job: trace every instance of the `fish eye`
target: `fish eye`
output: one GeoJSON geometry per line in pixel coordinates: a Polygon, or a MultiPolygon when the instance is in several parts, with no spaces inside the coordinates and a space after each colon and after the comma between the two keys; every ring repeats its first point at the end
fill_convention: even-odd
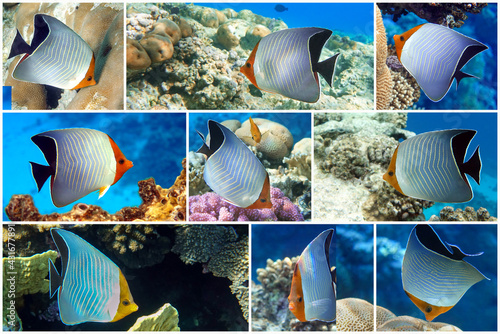
{"type": "Polygon", "coordinates": [[[125,306],[127,306],[131,303],[127,300],[123,300],[122,304],[125,306]]]}
{"type": "Polygon", "coordinates": [[[90,75],[87,79],[87,81],[91,81],[92,79],[92,77],[90,75]]]}
{"type": "Polygon", "coordinates": [[[123,164],[125,162],[124,159],[120,159],[118,162],[120,163],[118,164],[123,164]]]}
{"type": "Polygon", "coordinates": [[[389,171],[388,174],[389,176],[393,176],[394,175],[393,171],[389,171]]]}
{"type": "Polygon", "coordinates": [[[252,67],[250,66],[252,65],[248,62],[244,65],[248,68],[252,67]]]}
{"type": "Polygon", "coordinates": [[[427,306],[425,310],[425,312],[430,313],[432,311],[432,307],[431,306],[427,306]]]}
{"type": "Polygon", "coordinates": [[[302,297],[299,297],[298,300],[298,302],[302,302],[302,297]]]}
{"type": "Polygon", "coordinates": [[[266,199],[261,199],[262,204],[263,203],[266,202],[266,199]]]}
{"type": "Polygon", "coordinates": [[[400,36],[400,41],[404,41],[405,40],[404,36],[400,36]]]}

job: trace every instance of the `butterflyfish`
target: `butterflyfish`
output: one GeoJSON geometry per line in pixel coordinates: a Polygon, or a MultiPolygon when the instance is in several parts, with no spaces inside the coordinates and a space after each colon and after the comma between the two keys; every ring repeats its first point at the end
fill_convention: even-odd
{"type": "Polygon", "coordinates": [[[412,137],[400,143],[394,153],[388,169],[383,178],[398,191],[407,196],[424,200],[448,203],[458,203],[470,201],[473,197],[473,192],[465,174],[469,174],[479,185],[480,180],[481,162],[478,146],[468,161],[464,161],[468,147],[476,132],[475,130],[466,130],[455,129],[423,133],[412,137]]]}
{"type": "Polygon", "coordinates": [[[250,127],[252,138],[256,143],[260,143],[261,139],[262,139],[262,135],[259,128],[255,123],[251,117],[249,117],[250,127]]]}
{"type": "Polygon", "coordinates": [[[43,14],[34,14],[34,31],[31,45],[27,44],[18,30],[10,51],[9,58],[24,54],[16,65],[12,73],[12,77],[17,80],[39,84],[48,85],[63,89],[77,89],[97,84],[94,77],[95,59],[92,49],[79,35],[59,20],[51,16],[43,14]]]}
{"type": "Polygon", "coordinates": [[[92,245],[77,235],[64,229],[53,228],[49,231],[61,256],[62,267],[60,275],[51,259],[49,261],[50,299],[57,293],[60,318],[65,325],[73,325],[85,322],[112,322],[117,321],[138,310],[138,306],[134,302],[127,281],[118,266],[92,245]]]}
{"type": "Polygon", "coordinates": [[[206,141],[202,134],[198,132],[204,143],[197,153],[203,153],[206,159],[204,171],[204,180],[211,189],[226,201],[239,207],[251,209],[256,209],[271,208],[272,204],[270,194],[270,185],[269,176],[265,168],[259,160],[254,154],[233,132],[223,125],[210,119],[208,123],[209,134],[206,141]]]}
{"type": "Polygon", "coordinates": [[[336,317],[336,272],[334,267],[330,268],[330,261],[329,257],[330,245],[334,233],[334,229],[328,229],[320,234],[305,248],[295,266],[292,281],[290,294],[288,298],[289,302],[289,309],[295,316],[298,320],[302,322],[315,320],[329,322],[335,321],[336,317]]]}
{"type": "Polygon", "coordinates": [[[305,102],[314,103],[319,99],[321,90],[318,73],[324,78],[331,88],[335,70],[336,61],[339,53],[321,62],[319,60],[322,48],[331,35],[332,31],[320,28],[308,27],[310,28],[296,28],[280,30],[263,37],[254,48],[245,64],[239,70],[249,79],[252,84],[261,90],[272,93],[277,93],[289,98],[305,102]]]}
{"type": "Polygon", "coordinates": [[[489,48],[476,40],[466,36],[449,28],[435,24],[427,23],[415,27],[400,35],[395,35],[394,38],[398,59],[402,64],[415,79],[427,97],[435,102],[440,101],[448,92],[454,79],[457,81],[457,88],[460,81],[466,77],[475,77],[461,71],[462,67],[466,65],[474,56],[489,48]]]}
{"type": "Polygon", "coordinates": [[[32,172],[39,192],[47,179],[52,176],[50,187],[52,202],[57,207],[63,207],[99,189],[99,199],[107,192],[111,185],[115,184],[123,175],[126,171],[132,167],[133,163],[126,158],[117,145],[107,134],[97,130],[82,128],[72,128],[43,132],[30,138],[41,150],[49,166],[41,165],[30,161],[32,172]]]}
{"type": "Polygon", "coordinates": [[[466,254],[457,246],[443,243],[432,227],[428,225],[416,225],[410,234],[403,260],[402,269],[402,278],[404,290],[410,299],[424,314],[427,321],[432,321],[435,317],[448,311],[456,304],[471,286],[487,278],[473,266],[463,259],[472,256],[478,256],[482,254],[466,254]]]}

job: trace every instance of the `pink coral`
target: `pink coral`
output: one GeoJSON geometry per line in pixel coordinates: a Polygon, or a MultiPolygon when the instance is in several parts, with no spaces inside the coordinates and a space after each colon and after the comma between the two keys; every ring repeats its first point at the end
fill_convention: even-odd
{"type": "Polygon", "coordinates": [[[189,199],[190,221],[303,221],[304,219],[298,207],[291,202],[283,193],[280,189],[271,187],[271,195],[272,209],[246,209],[235,206],[223,200],[220,196],[215,193],[211,192],[202,195],[192,196],[189,199]]]}

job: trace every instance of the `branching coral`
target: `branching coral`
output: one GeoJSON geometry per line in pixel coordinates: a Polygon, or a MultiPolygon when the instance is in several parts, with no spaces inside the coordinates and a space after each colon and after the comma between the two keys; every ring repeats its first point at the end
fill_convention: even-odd
{"type": "Polygon", "coordinates": [[[386,64],[387,54],[387,40],[386,33],[379,7],[375,5],[376,19],[376,76],[377,83],[376,92],[376,108],[379,110],[388,109],[392,98],[392,92],[394,84],[389,68],[386,64]]]}
{"type": "Polygon", "coordinates": [[[155,226],[147,225],[118,224],[113,226],[99,226],[97,229],[97,235],[104,244],[107,249],[111,251],[129,268],[140,268],[154,265],[163,261],[165,254],[169,252],[170,248],[170,240],[166,237],[158,235],[155,226]]]}
{"type": "Polygon", "coordinates": [[[484,208],[480,208],[476,211],[474,208],[469,206],[464,209],[463,210],[459,208],[455,209],[450,206],[445,206],[440,212],[439,217],[435,216],[431,216],[430,221],[497,221],[496,217],[491,216],[489,212],[484,208]]]}
{"type": "Polygon", "coordinates": [[[202,195],[190,196],[190,203],[189,208],[191,221],[303,221],[304,219],[298,207],[287,198],[280,189],[271,187],[271,195],[272,209],[244,209],[231,204],[225,201],[218,195],[212,192],[202,195]]]}
{"type": "Polygon", "coordinates": [[[13,195],[5,209],[5,211],[10,220],[15,221],[153,221],[158,220],[181,221],[185,220],[186,214],[186,159],[184,158],[182,163],[183,167],[181,174],[177,178],[173,186],[168,189],[164,189],[160,186],[155,184],[153,177],[139,182],[139,195],[142,200],[142,204],[138,207],[125,207],[114,214],[110,214],[98,206],[81,203],[74,205],[71,211],[62,214],[56,213],[41,215],[34,204],[33,199],[30,195],[13,195]]]}

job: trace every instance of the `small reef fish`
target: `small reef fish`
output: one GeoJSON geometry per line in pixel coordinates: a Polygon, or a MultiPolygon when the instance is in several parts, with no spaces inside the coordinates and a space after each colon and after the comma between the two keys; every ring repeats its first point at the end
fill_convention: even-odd
{"type": "Polygon", "coordinates": [[[67,325],[73,325],[85,322],[115,322],[138,310],[138,306],[134,302],[127,282],[119,267],[101,252],[79,236],[64,229],[52,228],[50,232],[53,239],[61,256],[62,264],[61,274],[58,273],[53,262],[49,260],[50,299],[57,292],[59,310],[61,321],[67,325]]]}
{"type": "Polygon", "coordinates": [[[203,153],[206,159],[204,171],[204,179],[209,187],[226,201],[239,207],[251,209],[260,209],[272,207],[269,176],[265,168],[259,160],[254,154],[233,132],[223,125],[210,119],[208,123],[209,134],[206,141],[202,134],[197,131],[204,143],[197,153],[203,153]]]}
{"type": "Polygon", "coordinates": [[[252,138],[256,143],[260,143],[261,139],[262,139],[262,135],[259,128],[255,123],[251,117],[249,117],[250,127],[252,138]]]}
{"type": "Polygon", "coordinates": [[[465,64],[466,64],[475,56],[489,47],[475,40],[444,26],[435,24],[427,23],[415,27],[400,35],[395,35],[394,38],[398,59],[416,80],[428,98],[435,102],[439,101],[448,93],[454,78],[457,82],[457,89],[460,80],[466,77],[475,77],[460,71],[465,64]]]}
{"type": "Polygon", "coordinates": [[[300,322],[319,320],[320,321],[333,322],[336,318],[336,272],[335,268],[330,268],[329,253],[331,240],[334,233],[334,229],[328,229],[317,236],[303,251],[294,269],[290,294],[288,298],[289,302],[289,309],[300,322]]]}
{"type": "Polygon", "coordinates": [[[67,26],[52,16],[41,14],[34,14],[34,32],[31,45],[27,44],[18,30],[10,51],[9,59],[18,55],[25,54],[19,61],[12,72],[12,76],[15,80],[47,85],[63,89],[77,89],[97,84],[94,77],[95,59],[92,49],[80,36],[67,26]]]}
{"type": "Polygon", "coordinates": [[[473,266],[463,260],[465,257],[481,255],[483,253],[473,254],[464,254],[458,246],[443,243],[440,238],[431,226],[422,224],[414,227],[409,237],[402,265],[402,278],[404,290],[413,303],[424,313],[427,321],[432,321],[435,317],[448,311],[456,304],[471,286],[487,278],[473,266]]]}
{"type": "Polygon", "coordinates": [[[322,48],[331,35],[332,31],[320,28],[308,27],[310,28],[300,28],[286,29],[272,33],[264,37],[257,43],[244,66],[240,70],[251,82],[255,86],[261,90],[272,93],[277,93],[289,98],[309,103],[313,103],[319,100],[321,89],[317,72],[323,77],[331,87],[335,70],[336,61],[339,53],[321,62],[319,60],[322,48]]]}
{"type": "Polygon", "coordinates": [[[399,192],[410,197],[431,201],[449,203],[458,203],[470,201],[473,197],[472,189],[465,174],[469,174],[479,185],[480,180],[481,162],[478,146],[469,160],[464,162],[465,156],[470,142],[476,134],[476,130],[461,130],[457,129],[429,132],[417,135],[406,140],[399,144],[394,153],[388,169],[383,178],[399,192]]]}
{"type": "Polygon", "coordinates": [[[53,204],[57,207],[63,207],[89,194],[94,191],[99,190],[99,199],[107,192],[110,186],[116,183],[133,164],[131,161],[127,160],[114,141],[106,134],[97,130],[81,128],[74,128],[49,131],[35,135],[31,139],[41,150],[49,166],[46,166],[31,162],[32,174],[40,191],[47,179],[52,175],[51,186],[51,196],[53,204]]]}
{"type": "Polygon", "coordinates": [[[283,5],[279,4],[278,4],[273,8],[278,12],[283,12],[288,10],[288,8],[283,5]]]}

